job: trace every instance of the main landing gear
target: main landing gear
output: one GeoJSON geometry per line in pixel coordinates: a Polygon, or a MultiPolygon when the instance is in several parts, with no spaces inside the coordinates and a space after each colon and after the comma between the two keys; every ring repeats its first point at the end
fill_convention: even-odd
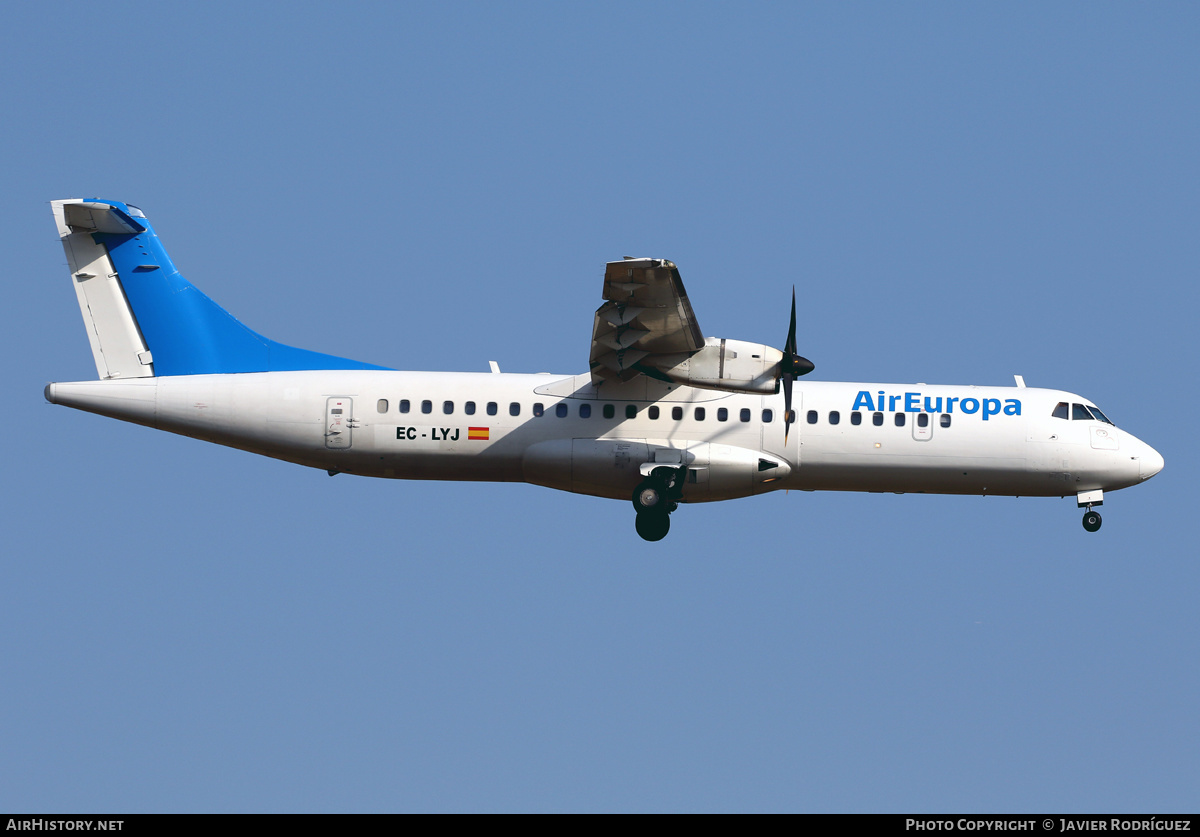
{"type": "Polygon", "coordinates": [[[677,507],[686,470],[686,465],[678,469],[663,467],[654,469],[650,476],[637,486],[633,492],[632,501],[636,511],[635,528],[640,537],[647,541],[659,541],[666,536],[670,528],[670,515],[677,507]]]}

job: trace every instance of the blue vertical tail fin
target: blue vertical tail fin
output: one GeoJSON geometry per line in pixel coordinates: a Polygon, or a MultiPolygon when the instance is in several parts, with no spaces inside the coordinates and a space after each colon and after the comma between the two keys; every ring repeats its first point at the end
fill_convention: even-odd
{"type": "Polygon", "coordinates": [[[325,369],[379,369],[383,367],[283,345],[262,336],[245,326],[180,275],[142,211],[136,207],[116,201],[93,199],[75,199],[51,202],[68,261],[100,378],[136,377],[325,369]]]}

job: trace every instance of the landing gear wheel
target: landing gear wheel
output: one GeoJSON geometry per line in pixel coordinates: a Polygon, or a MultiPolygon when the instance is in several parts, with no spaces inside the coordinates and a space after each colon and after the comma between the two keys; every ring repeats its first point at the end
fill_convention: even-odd
{"type": "Polygon", "coordinates": [[[665,485],[657,480],[649,479],[640,483],[633,493],[632,501],[635,509],[639,515],[652,510],[666,512],[670,504],[667,500],[667,490],[665,485]]]}
{"type": "Polygon", "coordinates": [[[653,542],[661,540],[666,536],[670,528],[670,517],[665,511],[642,511],[637,514],[635,521],[635,528],[640,537],[647,541],[653,542]]]}
{"type": "Polygon", "coordinates": [[[647,541],[659,541],[666,536],[670,528],[669,514],[675,511],[681,498],[681,487],[686,474],[686,465],[680,468],[658,467],[636,487],[631,498],[636,512],[635,528],[641,538],[647,541]]]}
{"type": "Polygon", "coordinates": [[[1083,516],[1082,525],[1089,532],[1096,532],[1101,528],[1102,520],[1100,513],[1089,510],[1083,516]]]}

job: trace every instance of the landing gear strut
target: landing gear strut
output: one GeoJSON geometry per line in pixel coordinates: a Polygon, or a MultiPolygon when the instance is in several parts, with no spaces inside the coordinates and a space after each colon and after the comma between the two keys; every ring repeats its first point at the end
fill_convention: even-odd
{"type": "Polygon", "coordinates": [[[1082,524],[1086,531],[1095,532],[1099,530],[1102,522],[1101,515],[1093,510],[1094,506],[1103,505],[1103,490],[1096,489],[1077,493],[1077,506],[1084,509],[1082,524]]]}
{"type": "Polygon", "coordinates": [[[651,542],[662,540],[670,530],[670,513],[676,510],[681,493],[683,479],[687,469],[684,466],[678,469],[663,467],[654,469],[650,476],[638,485],[633,492],[632,501],[636,511],[635,528],[640,537],[651,542]]]}

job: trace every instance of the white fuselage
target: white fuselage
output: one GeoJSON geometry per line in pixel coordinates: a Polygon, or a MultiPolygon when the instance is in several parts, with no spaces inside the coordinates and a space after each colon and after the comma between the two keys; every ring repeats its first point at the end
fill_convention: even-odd
{"type": "Polygon", "coordinates": [[[589,376],[379,371],[299,371],[145,378],[50,384],[45,395],[53,402],[333,472],[402,479],[524,481],[575,492],[624,499],[656,463],[688,467],[683,502],[725,499],[780,489],[1063,496],[1135,485],[1162,469],[1163,457],[1135,437],[1104,422],[1052,417],[1056,403],[1090,403],[1078,395],[1047,389],[809,382],[795,385],[794,421],[785,441],[782,395],[737,394],[662,383],[642,376],[628,383],[591,384],[589,376]]]}

